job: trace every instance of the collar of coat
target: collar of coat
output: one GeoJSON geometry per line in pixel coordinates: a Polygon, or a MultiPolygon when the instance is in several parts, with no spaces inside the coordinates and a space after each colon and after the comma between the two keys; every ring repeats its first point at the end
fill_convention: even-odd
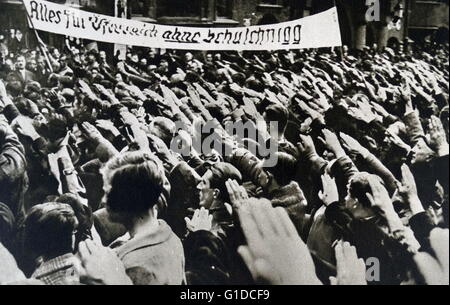
{"type": "Polygon", "coordinates": [[[273,191],[269,195],[269,199],[271,200],[273,207],[287,207],[301,204],[305,199],[301,190],[297,182],[294,181],[289,184],[273,191]]]}

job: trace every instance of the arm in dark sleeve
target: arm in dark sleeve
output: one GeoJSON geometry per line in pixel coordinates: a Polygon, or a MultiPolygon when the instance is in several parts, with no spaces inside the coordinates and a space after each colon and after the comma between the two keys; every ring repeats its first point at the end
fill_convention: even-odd
{"type": "Polygon", "coordinates": [[[417,240],[424,249],[430,249],[431,245],[429,239],[431,231],[436,227],[433,220],[427,212],[423,212],[413,216],[409,221],[410,226],[417,240]]]}

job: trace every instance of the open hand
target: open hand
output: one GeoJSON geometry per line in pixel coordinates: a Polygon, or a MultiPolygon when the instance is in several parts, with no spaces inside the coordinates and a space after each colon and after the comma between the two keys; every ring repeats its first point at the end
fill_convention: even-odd
{"type": "Polygon", "coordinates": [[[208,213],[210,212],[203,207],[201,209],[197,209],[194,213],[192,219],[190,219],[186,217],[185,220],[187,227],[187,229],[191,232],[202,231],[211,231],[212,227],[212,224],[213,216],[208,213]]]}
{"type": "Polygon", "coordinates": [[[248,203],[238,210],[239,217],[242,229],[247,241],[247,246],[243,246],[239,247],[238,251],[252,275],[255,281],[277,285],[314,285],[321,284],[316,275],[315,268],[311,255],[306,245],[301,239],[287,213],[283,208],[273,208],[271,204],[268,200],[262,200],[250,199],[248,203]]]}

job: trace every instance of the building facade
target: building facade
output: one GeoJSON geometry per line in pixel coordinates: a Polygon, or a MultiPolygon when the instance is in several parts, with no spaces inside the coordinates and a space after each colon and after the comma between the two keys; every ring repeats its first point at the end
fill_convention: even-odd
{"type": "MultiPolygon", "coordinates": [[[[343,43],[351,47],[361,48],[365,46],[376,44],[381,47],[391,44],[400,42],[408,36],[415,40],[419,40],[430,35],[445,37],[440,32],[448,33],[449,16],[448,9],[448,0],[294,0],[51,0],[49,1],[75,6],[90,11],[112,16],[117,14],[117,10],[122,10],[127,18],[153,23],[208,27],[221,26],[237,26],[275,23],[304,17],[321,12],[336,5],[338,9],[343,43]],[[375,19],[367,18],[367,12],[372,8],[370,4],[377,5],[378,12],[375,19]]],[[[27,24],[24,10],[21,0],[0,0],[0,21],[5,30],[11,28],[22,29],[26,34],[27,24]]],[[[51,35],[43,33],[43,38],[51,43],[58,40],[51,35]]],[[[28,32],[28,40],[33,40],[28,32]]]]}

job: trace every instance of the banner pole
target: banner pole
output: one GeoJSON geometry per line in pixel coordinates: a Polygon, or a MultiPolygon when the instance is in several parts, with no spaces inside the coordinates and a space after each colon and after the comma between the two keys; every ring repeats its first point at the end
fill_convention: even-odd
{"type": "MultiPolygon", "coordinates": [[[[342,39],[341,40],[340,53],[341,61],[344,61],[344,56],[343,52],[342,39]]],[[[338,24],[339,22],[339,13],[338,13],[336,0],[333,0],[334,6],[336,9],[336,10],[338,17],[338,24]]]]}
{"type": "Polygon", "coordinates": [[[38,44],[38,46],[45,59],[49,69],[52,74],[54,72],[52,67],[47,53],[43,47],[44,42],[43,42],[34,26],[33,22],[29,14],[24,2],[22,1],[22,3],[27,16],[28,21],[31,28],[37,40],[38,44]]]}

